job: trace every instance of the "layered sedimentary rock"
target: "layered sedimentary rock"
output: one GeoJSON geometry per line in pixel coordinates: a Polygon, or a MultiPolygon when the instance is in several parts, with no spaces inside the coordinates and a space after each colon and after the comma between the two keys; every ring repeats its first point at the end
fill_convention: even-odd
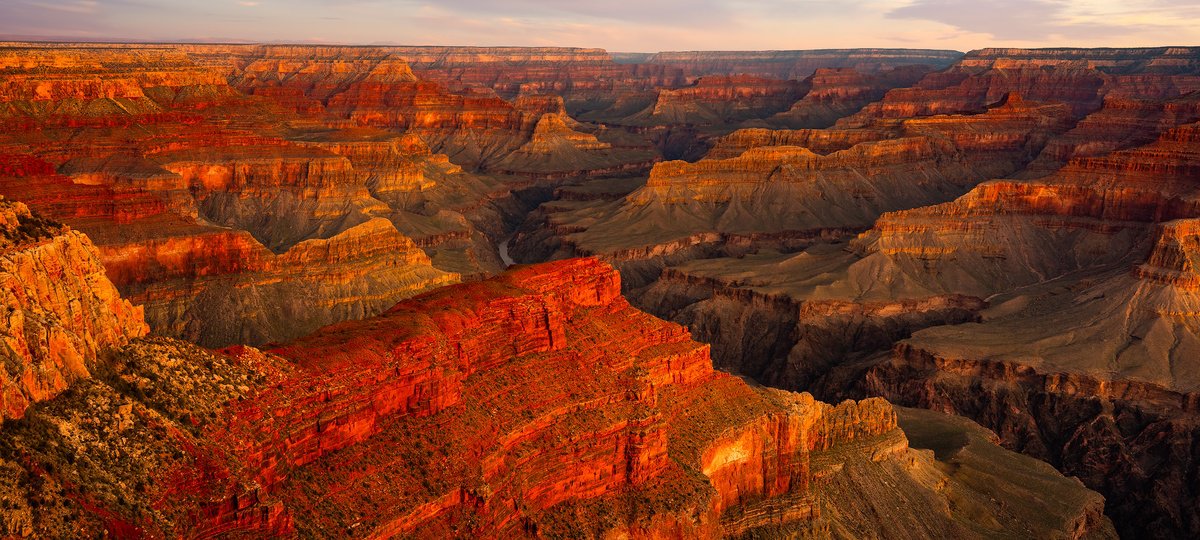
{"type": "Polygon", "coordinates": [[[846,150],[860,143],[887,139],[889,135],[886,131],[872,130],[798,129],[793,130],[758,128],[747,128],[738,130],[717,139],[711,148],[705,155],[704,159],[726,159],[738,157],[752,148],[780,146],[793,146],[802,147],[820,155],[825,155],[842,150],[846,150]]]}
{"type": "MultiPolygon", "coordinates": [[[[681,88],[707,76],[747,76],[778,80],[801,80],[824,68],[856,68],[865,72],[887,71],[904,66],[925,65],[934,70],[946,66],[962,54],[951,51],[900,50],[868,50],[699,53],[667,53],[632,55],[611,54],[599,49],[488,47],[388,47],[390,51],[408,62],[420,77],[454,86],[487,87],[506,97],[539,93],[553,93],[564,97],[571,113],[580,113],[611,108],[621,110],[623,101],[650,99],[658,88],[681,88]]],[[[608,111],[606,118],[620,117],[608,111]]]]}
{"type": "Polygon", "coordinates": [[[687,83],[682,71],[653,66],[633,66],[617,64],[607,52],[601,49],[500,47],[391,47],[392,51],[406,61],[424,78],[454,85],[488,87],[507,97],[531,94],[551,93],[562,96],[570,103],[585,103],[614,93],[643,91],[662,86],[680,86],[687,83]]]}
{"type": "Polygon", "coordinates": [[[381,215],[389,219],[401,233],[410,238],[428,254],[437,268],[470,277],[500,270],[501,266],[491,240],[505,235],[505,220],[520,210],[513,207],[509,185],[493,177],[473,174],[453,163],[443,154],[434,154],[420,137],[411,134],[399,135],[369,128],[343,130],[318,130],[295,133],[291,138],[294,143],[321,148],[348,158],[358,173],[364,175],[363,184],[370,198],[387,204],[381,215]]]}
{"type": "Polygon", "coordinates": [[[826,68],[818,69],[804,81],[809,90],[786,110],[773,115],[763,121],[765,125],[783,128],[824,128],[832,125],[838,120],[857,112],[865,106],[882,98],[889,89],[909,87],[932,69],[924,65],[906,65],[879,72],[862,72],[849,68],[826,68]]]}
{"type": "Polygon", "coordinates": [[[635,305],[688,326],[699,339],[713,344],[716,364],[779,387],[811,390],[823,399],[883,395],[907,404],[964,414],[997,431],[1005,445],[1045,460],[1108,495],[1108,510],[1124,533],[1167,538],[1196,535],[1195,492],[1188,480],[1193,461],[1185,449],[1194,446],[1195,322],[1191,254],[1195,199],[1195,49],[977,51],[947,70],[927,75],[911,89],[897,90],[829,130],[742,129],[716,140],[705,159],[692,163],[663,163],[646,184],[626,196],[586,198],[581,188],[543,207],[513,250],[519,259],[597,252],[620,266],[635,305]],[[943,167],[964,158],[981,183],[953,202],[933,203],[940,195],[893,202],[898,210],[859,216],[860,238],[845,212],[872,208],[873,199],[843,203],[840,198],[856,192],[841,185],[798,195],[774,192],[791,167],[802,180],[821,178],[816,164],[861,154],[863,185],[889,185],[887,196],[930,187],[931,169],[918,160],[882,170],[891,154],[865,152],[924,138],[954,149],[929,160],[943,167]],[[802,236],[768,220],[807,210],[814,225],[802,236]],[[694,218],[709,199],[712,217],[694,218]]]}
{"type": "Polygon", "coordinates": [[[1152,142],[1162,133],[1176,126],[1200,120],[1200,93],[1190,92],[1177,97],[1166,99],[1155,99],[1144,97],[1106,97],[1101,108],[1078,122],[1073,129],[1050,142],[1034,162],[1019,176],[1033,179],[1054,172],[1073,159],[1098,156],[1117,150],[1122,150],[1152,142]]]}
{"type": "Polygon", "coordinates": [[[950,65],[961,58],[962,53],[956,51],[909,49],[831,49],[826,50],[768,51],[716,51],[662,52],[642,58],[635,58],[641,63],[675,67],[694,74],[747,75],[780,79],[805,79],[821,68],[851,68],[861,71],[876,71],[906,65],[926,65],[933,69],[940,69],[950,65]]]}
{"type": "MultiPolygon", "coordinates": [[[[220,74],[195,63],[176,49],[143,47],[117,50],[84,46],[77,49],[3,49],[22,62],[7,73],[3,121],[12,127],[0,139],[0,192],[27,202],[36,210],[88,233],[100,245],[102,263],[120,290],[137,304],[146,304],[148,322],[157,331],[214,345],[289,339],[331,322],[374,314],[402,298],[457,279],[457,274],[435,269],[420,248],[381,217],[403,212],[373,197],[369,183],[376,179],[354,166],[354,159],[310,142],[312,127],[297,131],[284,124],[295,117],[269,100],[249,97],[228,86],[220,74]],[[121,91],[96,83],[125,85],[121,91]]],[[[389,143],[396,135],[375,137],[398,157],[407,148],[389,143]]],[[[496,188],[467,194],[484,207],[496,188]]],[[[427,151],[410,156],[413,161],[435,161],[427,151]]],[[[468,263],[452,268],[478,272],[468,263]]],[[[459,230],[473,231],[464,218],[459,230]]]]}
{"type": "Polygon", "coordinates": [[[1195,63],[1193,50],[979,50],[943,72],[949,54],[906,51],[651,55],[612,58],[599,50],[218,45],[47,48],[27,45],[7,51],[0,106],[0,191],[93,236],[107,274],[158,331],[211,345],[291,340],[327,323],[369,317],[424,289],[497,272],[505,263],[493,247],[538,203],[511,252],[525,261],[594,253],[616,263],[624,280],[596,261],[558,262],[420,296],[366,321],[338,324],[264,352],[242,346],[215,352],[165,338],[145,339],[135,310],[108,293],[88,296],[81,324],[73,301],[20,304],[48,329],[8,362],[0,456],[8,534],[412,536],[995,536],[1106,536],[1103,498],[1038,463],[992,445],[992,435],[964,421],[901,410],[898,430],[890,407],[875,398],[831,407],[787,390],[808,389],[827,400],[884,395],[906,404],[966,414],[995,431],[1004,445],[1044,460],[1104,492],[1122,530],[1161,536],[1196,534],[1191,482],[1197,344],[1195,310],[1195,63]],[[783,389],[756,388],[713,370],[706,350],[682,329],[634,310],[618,296],[621,282],[633,304],[690,327],[718,366],[783,389]],[[702,159],[653,165],[659,154],[702,159]],[[834,129],[821,128],[884,96],[834,129]]]}
{"type": "Polygon", "coordinates": [[[142,319],[142,309],[121,298],[116,289],[104,276],[104,270],[88,237],[62,225],[31,214],[24,204],[0,200],[0,278],[6,315],[0,323],[4,369],[0,374],[0,419],[19,418],[30,405],[53,397],[66,389],[75,381],[89,376],[89,368],[105,350],[143,335],[148,331],[142,319]]]}
{"type": "Polygon", "coordinates": [[[523,174],[548,179],[581,176],[613,176],[635,174],[646,170],[659,160],[657,153],[648,147],[632,148],[600,140],[596,134],[578,131],[582,126],[562,113],[547,113],[539,119],[528,141],[490,168],[494,170],[510,174],[523,174]]]}
{"type": "Polygon", "coordinates": [[[1049,460],[1109,495],[1112,514],[1161,537],[1196,532],[1195,491],[1188,483],[1175,481],[1191,460],[1168,449],[1194,441],[1195,350],[1200,345],[1190,264],[1195,206],[1195,123],[1170,130],[1153,143],[1099,157],[1079,158],[1055,174],[1035,181],[988,184],[949,205],[929,209],[924,216],[945,215],[953,208],[965,211],[952,229],[917,216],[882,220],[875,233],[863,239],[872,251],[859,265],[873,265],[889,283],[992,294],[995,307],[979,325],[923,330],[898,346],[892,356],[869,373],[868,385],[874,392],[971,416],[999,431],[1012,446],[1049,460]],[[1005,414],[1006,404],[1028,400],[1053,400],[1054,412],[1034,406],[1028,413],[1005,414]],[[966,397],[959,389],[963,385],[988,385],[987,396],[966,397]],[[902,239],[921,238],[919,250],[890,241],[902,239]],[[1107,446],[1104,459],[1094,457],[1095,444],[1107,446]],[[929,390],[918,390],[920,381],[938,379],[929,390]],[[905,383],[885,381],[902,372],[905,383]],[[927,275],[943,276],[934,286],[927,275]]]}
{"type": "Polygon", "coordinates": [[[971,52],[948,69],[930,74],[912,87],[892,90],[880,101],[867,107],[858,114],[839,122],[844,126],[862,125],[881,118],[897,118],[978,111],[1014,91],[1032,100],[1070,104],[1075,115],[1081,117],[1099,108],[1105,96],[1136,97],[1162,99],[1177,96],[1200,88],[1200,49],[1183,47],[1135,49],[985,49],[971,52]]]}
{"type": "Polygon", "coordinates": [[[837,237],[868,228],[882,212],[952,199],[982,180],[1014,173],[1031,160],[1051,136],[1068,128],[1069,110],[1062,105],[1030,103],[1014,95],[984,114],[969,116],[939,116],[902,121],[887,131],[801,132],[738,131],[713,147],[714,158],[691,163],[675,161],[656,164],[646,184],[618,201],[559,203],[546,208],[543,227],[518,240],[517,255],[534,258],[551,254],[599,254],[620,262],[679,260],[727,250],[734,252],[757,246],[781,246],[791,249],[824,237],[837,237]],[[779,144],[812,144],[820,153],[801,146],[783,146],[779,144]]]}
{"type": "Polygon", "coordinates": [[[805,94],[811,84],[798,81],[743,76],[715,76],[701,77],[692,85],[676,89],[661,89],[657,91],[652,103],[645,109],[618,122],[625,124],[642,125],[669,124],[689,124],[712,125],[734,124],[748,119],[765,117],[785,110],[805,94]]]}
{"type": "Polygon", "coordinates": [[[700,157],[713,138],[725,135],[739,127],[816,128],[827,127],[878,99],[889,89],[911,85],[930,69],[921,65],[901,65],[881,72],[859,71],[849,68],[821,68],[802,80],[780,79],[750,75],[704,76],[685,86],[619,94],[609,101],[589,103],[578,112],[580,119],[597,122],[649,137],[667,157],[691,160],[700,157]]]}
{"type": "MultiPolygon", "coordinates": [[[[94,377],[76,380],[68,390],[6,423],[0,445],[0,475],[5,476],[6,534],[49,536],[110,534],[123,536],[226,535],[416,536],[537,536],[811,534],[871,530],[886,538],[921,531],[929,536],[964,537],[1014,530],[1047,493],[1054,497],[1054,510],[1041,508],[1039,521],[1022,525],[1032,534],[1108,537],[1112,527],[1098,512],[1102,498],[1031,462],[1017,467],[1043,494],[1031,493],[1031,504],[995,504],[996,489],[1025,490],[1026,486],[1000,481],[983,485],[946,473],[947,456],[909,449],[893,408],[881,399],[826,405],[806,395],[753,387],[711,368],[706,346],[690,340],[686,330],[632,309],[621,297],[616,271],[592,259],[517,269],[493,280],[449,288],[401,303],[377,318],[336,325],[267,353],[241,346],[215,352],[166,338],[134,339],[94,363],[94,377]],[[969,503],[995,517],[982,521],[959,509],[969,503]],[[904,483],[905,490],[877,490],[880,483],[904,483]],[[876,518],[882,508],[891,508],[889,520],[876,518]]],[[[936,434],[971,431],[934,418],[921,421],[923,447],[946,447],[936,434]]],[[[982,443],[1009,460],[1019,458],[982,443]]],[[[101,276],[93,286],[112,289],[101,276]]],[[[982,447],[977,435],[965,448],[982,447]]]]}

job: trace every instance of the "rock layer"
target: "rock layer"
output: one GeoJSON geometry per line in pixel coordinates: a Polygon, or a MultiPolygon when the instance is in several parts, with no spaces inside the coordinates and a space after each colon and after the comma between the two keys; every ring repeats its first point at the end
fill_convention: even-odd
{"type": "MultiPolygon", "coordinates": [[[[900,520],[936,536],[974,536],[969,515],[957,513],[935,485],[953,484],[956,497],[985,502],[990,491],[948,478],[929,455],[908,449],[892,406],[878,399],[827,405],[809,396],[755,387],[711,368],[706,346],[692,341],[684,329],[635,310],[620,296],[619,275],[596,260],[581,259],[516,269],[489,281],[450,287],[403,302],[373,319],[338,324],[268,352],[240,346],[214,352],[167,338],[138,339],[119,347],[65,392],[33,407],[22,419],[5,423],[0,448],[0,473],[7,478],[5,534],[112,534],[124,536],[218,535],[455,536],[703,536],[821,532],[871,523],[850,501],[860,482],[873,476],[910,483],[906,498],[935,513],[901,513],[900,520]]],[[[1068,501],[1038,524],[1037,532],[1107,536],[1112,525],[1095,515],[1100,498],[1051,473],[1030,469],[1068,501]]],[[[995,507],[1001,520],[1018,519],[1019,511],[995,507]]],[[[114,313],[92,313],[96,323],[121,320],[114,313]]],[[[96,290],[113,287],[99,276],[96,290]]],[[[1003,525],[979,522],[984,531],[1003,525]]]]}
{"type": "Polygon", "coordinates": [[[1195,493],[1189,482],[1193,437],[1197,331],[1192,258],[1195,211],[1196,49],[1190,48],[1067,50],[983,50],[886,96],[827,130],[742,129],[715,140],[705,160],[661,163],[645,185],[618,199],[565,197],[542,206],[512,249],[518,260],[593,252],[614,262],[626,278],[627,294],[637,306],[690,327],[699,340],[712,343],[718,365],[785,389],[810,390],[823,399],[880,395],[908,404],[965,415],[996,431],[1006,446],[1046,460],[1108,496],[1107,510],[1124,534],[1168,538],[1196,535],[1195,493]],[[957,161],[972,177],[960,196],[948,191],[889,201],[888,197],[934,188],[957,161]],[[899,154],[868,149],[920,148],[917,140],[938,150],[923,159],[889,161],[899,154]],[[805,182],[830,177],[826,169],[848,164],[844,181],[820,190],[805,182]],[[781,192],[790,173],[802,191],[781,192]],[[849,200],[851,195],[869,195],[874,185],[886,196],[849,200]],[[789,223],[769,222],[779,216],[791,216],[789,223]]]}
{"type": "Polygon", "coordinates": [[[108,280],[92,245],[86,236],[61,225],[34,215],[23,204],[0,200],[0,280],[3,284],[3,302],[7,314],[0,326],[5,369],[0,374],[0,419],[20,418],[30,405],[52,398],[66,389],[75,381],[89,376],[89,370],[107,349],[144,335],[147,329],[142,317],[142,309],[122,299],[108,280]]]}

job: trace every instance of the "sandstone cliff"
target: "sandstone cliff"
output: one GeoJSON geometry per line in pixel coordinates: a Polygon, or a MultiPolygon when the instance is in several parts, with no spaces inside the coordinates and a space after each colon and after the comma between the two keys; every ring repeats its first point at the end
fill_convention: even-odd
{"type": "Polygon", "coordinates": [[[973,51],[948,69],[928,75],[912,87],[892,90],[881,100],[853,116],[838,122],[844,126],[864,125],[881,118],[894,118],[977,111],[1014,91],[1032,100],[1065,103],[1071,106],[1075,116],[1081,117],[1099,108],[1105,96],[1140,97],[1160,99],[1174,97],[1200,88],[1198,73],[1200,50],[1186,47],[1133,49],[987,49],[973,51]]]}
{"type": "Polygon", "coordinates": [[[83,234],[32,214],[24,204],[0,200],[0,278],[6,315],[0,325],[5,370],[0,373],[0,419],[20,418],[30,405],[52,398],[67,389],[76,380],[85,378],[108,350],[147,333],[141,309],[122,299],[107,278],[91,243],[83,234]]]}

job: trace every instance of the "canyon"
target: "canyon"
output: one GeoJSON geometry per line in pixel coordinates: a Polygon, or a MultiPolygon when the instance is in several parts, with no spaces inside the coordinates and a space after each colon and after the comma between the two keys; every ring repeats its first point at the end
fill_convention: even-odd
{"type": "Polygon", "coordinates": [[[929,73],[909,88],[898,88],[824,129],[745,128],[717,138],[702,159],[659,163],[644,182],[602,197],[561,197],[536,211],[510,249],[517,261],[596,255],[620,268],[633,304],[690,328],[699,340],[712,344],[716,366],[778,388],[809,391],[824,400],[881,396],[897,403],[964,415],[996,431],[1007,447],[1045,460],[1107,495],[1109,513],[1123,535],[1166,538],[1194,536],[1200,524],[1194,484],[1194,363],[1197,332],[1188,240],[1194,219],[1197,50],[1186,48],[1125,50],[976,50],[945,70],[929,73]]]}
{"type": "Polygon", "coordinates": [[[0,328],[6,370],[0,374],[0,475],[6,476],[0,525],[8,536],[585,537],[934,537],[1174,538],[1200,535],[1197,479],[1200,280],[1200,48],[923,50],[919,49],[623,53],[581,48],[55,43],[0,43],[0,273],[9,314],[0,328]]]}
{"type": "MultiPolygon", "coordinates": [[[[23,271],[29,285],[54,278],[54,262],[90,279],[62,280],[37,307],[21,306],[26,319],[47,324],[64,311],[86,309],[84,323],[6,354],[6,362],[25,360],[25,381],[68,384],[40,394],[25,386],[5,393],[6,413],[0,446],[0,475],[5,476],[3,531],[10,536],[274,536],[533,537],[575,534],[645,537],[768,534],[849,534],[873,529],[889,536],[919,531],[938,536],[982,536],[1021,527],[1030,534],[1112,538],[1112,525],[1103,515],[1103,498],[1034,459],[1000,449],[983,428],[936,413],[897,410],[879,398],[828,405],[803,394],[754,386],[711,367],[707,345],[692,341],[686,329],[636,310],[620,294],[620,275],[594,258],[520,267],[484,281],[447,287],[398,303],[379,316],[336,324],[267,351],[241,345],[212,351],[171,337],[146,337],[139,311],[115,295],[115,288],[98,270],[99,252],[83,234],[31,214],[23,204],[1,201],[5,232],[4,278],[23,271]],[[999,493],[1032,495],[1026,504],[999,504],[999,493]],[[865,517],[885,507],[892,518],[879,524],[865,517]],[[1004,467],[1016,465],[1024,481],[1008,481],[1004,467]],[[903,483],[905,490],[879,490],[879,482],[903,483]],[[911,430],[924,451],[911,446],[903,429],[911,430]],[[43,259],[35,271],[24,261],[43,259]]],[[[6,342],[21,338],[20,328],[5,329],[6,342]]]]}

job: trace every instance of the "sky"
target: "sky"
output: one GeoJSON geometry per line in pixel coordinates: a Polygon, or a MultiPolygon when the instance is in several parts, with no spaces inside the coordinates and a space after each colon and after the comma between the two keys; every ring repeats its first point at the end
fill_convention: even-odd
{"type": "Polygon", "coordinates": [[[752,50],[863,47],[900,47],[969,50],[984,47],[1123,46],[1200,45],[1200,0],[747,0],[201,0],[0,0],[0,36],[11,39],[50,38],[93,40],[178,41],[236,41],[353,44],[565,46],[600,47],[614,52],[651,52],[670,50],[752,50]]]}

